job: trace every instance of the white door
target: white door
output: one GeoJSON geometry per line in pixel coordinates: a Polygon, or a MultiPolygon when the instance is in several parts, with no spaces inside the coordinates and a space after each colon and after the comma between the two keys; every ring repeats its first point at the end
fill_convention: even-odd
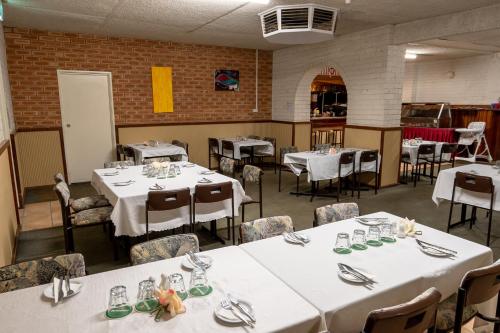
{"type": "Polygon", "coordinates": [[[103,168],[103,163],[113,159],[115,143],[114,130],[114,120],[111,73],[106,72],[68,71],[58,70],[59,92],[64,143],[69,183],[90,181],[93,169],[103,168]]]}

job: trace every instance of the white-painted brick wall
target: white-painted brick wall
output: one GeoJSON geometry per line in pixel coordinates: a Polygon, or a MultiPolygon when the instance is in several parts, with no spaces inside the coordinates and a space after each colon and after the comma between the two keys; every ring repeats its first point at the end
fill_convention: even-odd
{"type": "Polygon", "coordinates": [[[279,50],[274,52],[273,61],[273,119],[288,121],[308,121],[310,112],[310,85],[314,77],[326,66],[333,66],[340,74],[346,83],[348,95],[348,110],[347,123],[354,125],[381,126],[399,126],[400,120],[402,85],[404,74],[404,47],[398,46],[390,46],[392,40],[393,26],[383,27],[341,36],[332,41],[318,44],[297,46],[279,50]]]}
{"type": "Polygon", "coordinates": [[[429,62],[408,62],[406,66],[403,90],[403,102],[436,102],[440,101],[449,102],[453,104],[467,104],[478,105],[489,104],[496,101],[500,96],[500,54],[493,54],[448,60],[444,60],[429,62]],[[455,77],[451,77],[453,72],[455,77]]]}

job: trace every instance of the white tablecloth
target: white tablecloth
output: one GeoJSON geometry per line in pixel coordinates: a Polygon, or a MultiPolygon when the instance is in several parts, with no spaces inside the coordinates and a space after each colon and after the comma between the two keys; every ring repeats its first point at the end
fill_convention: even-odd
{"type": "MultiPolygon", "coordinates": [[[[435,152],[435,156],[436,160],[438,160],[441,152],[442,147],[444,143],[444,142],[423,141],[420,143],[411,144],[408,142],[403,142],[402,149],[402,154],[409,154],[411,163],[412,165],[416,165],[417,161],[418,149],[421,144],[434,144],[436,145],[435,152]]],[[[443,160],[446,160],[450,158],[450,154],[444,154],[443,156],[443,160]]],[[[428,155],[430,156],[425,156],[431,158],[432,158],[432,155],[428,155]]]]}
{"type": "MultiPolygon", "coordinates": [[[[338,177],[338,172],[339,160],[342,152],[353,151],[354,149],[345,148],[338,150],[336,154],[322,154],[316,151],[301,152],[285,154],[284,159],[284,164],[288,166],[296,175],[300,175],[301,171],[305,169],[308,171],[308,181],[316,181],[334,179],[338,177]]],[[[362,171],[367,172],[376,172],[375,162],[370,163],[363,163],[362,171]]],[[[352,173],[352,165],[342,165],[341,176],[344,177],[352,173]]],[[[355,172],[358,172],[360,158],[362,149],[356,149],[355,164],[355,172]]],[[[380,154],[379,156],[379,166],[380,164],[380,154]]]]}
{"type": "Polygon", "coordinates": [[[168,143],[160,143],[156,147],[143,144],[128,144],[127,146],[132,148],[134,151],[136,164],[141,164],[144,158],[158,157],[178,155],[182,155],[182,161],[188,161],[188,156],[184,148],[168,143]]]}
{"type": "MultiPolygon", "coordinates": [[[[440,172],[436,181],[432,197],[432,200],[438,205],[444,200],[451,200],[455,175],[457,171],[469,173],[473,170],[478,175],[491,177],[493,180],[493,184],[495,187],[495,193],[493,207],[494,211],[500,211],[500,175],[499,170],[490,165],[478,164],[471,164],[462,166],[439,171],[440,172]]],[[[471,192],[457,188],[455,195],[455,201],[488,209],[490,205],[490,195],[471,192]]]]}
{"type": "MultiPolygon", "coordinates": [[[[233,181],[235,216],[238,216],[238,210],[245,193],[240,183],[236,180],[217,173],[210,175],[201,175],[200,172],[209,169],[196,165],[192,167],[182,167],[186,162],[172,162],[180,166],[181,174],[173,178],[159,179],[147,177],[141,174],[143,166],[134,166],[124,170],[120,169],[118,176],[103,176],[103,174],[115,169],[102,169],[94,170],[92,177],[92,184],[97,191],[108,199],[114,207],[111,217],[116,229],[115,235],[139,236],[145,234],[145,203],[149,189],[153,184],[166,185],[165,190],[173,190],[189,187],[193,195],[195,186],[201,178],[207,178],[217,183],[233,181]],[[136,180],[133,184],[126,186],[113,186],[113,182],[136,180]]],[[[189,223],[189,207],[184,207],[179,209],[165,212],[150,212],[149,227],[151,231],[169,230],[189,223]]],[[[203,203],[195,205],[197,211],[196,222],[205,222],[225,217],[231,215],[231,201],[227,200],[224,202],[207,204],[203,203]]]]}
{"type": "MultiPolygon", "coordinates": [[[[254,147],[254,154],[260,153],[264,154],[273,155],[274,153],[274,147],[271,142],[266,141],[262,140],[252,139],[238,140],[234,138],[221,138],[223,139],[218,139],[219,143],[219,150],[222,154],[222,141],[229,141],[233,142],[234,146],[234,158],[239,160],[242,156],[241,147],[254,147]]],[[[232,152],[225,152],[224,156],[232,157],[232,152]]]]}
{"type": "Polygon", "coordinates": [[[115,285],[126,285],[130,303],[136,302],[138,283],[152,276],[160,281],[160,274],[182,273],[186,287],[189,287],[189,273],[181,269],[181,257],[92,275],[77,280],[83,282],[83,288],[80,293],[56,306],[40,296],[47,285],[0,294],[0,320],[3,332],[69,332],[90,332],[94,333],[109,332],[144,332],[201,333],[248,332],[317,333],[320,323],[320,317],[317,310],[239,248],[235,247],[228,247],[205,252],[214,259],[213,265],[206,273],[214,291],[205,297],[189,298],[184,302],[188,312],[166,321],[156,322],[148,313],[133,313],[122,319],[110,320],[105,319],[104,314],[107,308],[109,291],[115,285]],[[213,310],[226,292],[234,293],[248,301],[253,305],[257,321],[255,329],[224,325],[215,320],[213,310]]]}
{"type": "MultiPolygon", "coordinates": [[[[331,333],[356,333],[360,332],[370,311],[378,308],[395,305],[409,300],[432,286],[436,287],[444,297],[448,297],[456,291],[464,274],[469,270],[493,263],[493,256],[491,249],[422,225],[416,227],[424,233],[419,239],[459,251],[456,260],[432,257],[421,252],[413,238],[399,239],[393,244],[385,244],[378,248],[371,247],[365,251],[355,251],[348,255],[336,254],[333,250],[338,232],[347,232],[352,236],[354,229],[369,229],[353,220],[345,220],[302,231],[311,238],[311,242],[304,247],[286,243],[281,236],[245,244],[240,246],[299,294],[320,310],[324,325],[331,333]],[[378,283],[372,291],[361,286],[346,283],[337,275],[339,262],[359,268],[375,275],[375,279],[378,283]]],[[[388,217],[392,220],[400,220],[396,216],[382,212],[367,216],[388,217]]]]}

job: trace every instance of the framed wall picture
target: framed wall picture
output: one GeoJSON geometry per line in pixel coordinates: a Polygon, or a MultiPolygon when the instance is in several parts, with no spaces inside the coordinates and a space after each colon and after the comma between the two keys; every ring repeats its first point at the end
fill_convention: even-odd
{"type": "Polygon", "coordinates": [[[239,91],[239,70],[231,70],[221,69],[215,71],[214,80],[214,87],[216,91],[239,91]]]}

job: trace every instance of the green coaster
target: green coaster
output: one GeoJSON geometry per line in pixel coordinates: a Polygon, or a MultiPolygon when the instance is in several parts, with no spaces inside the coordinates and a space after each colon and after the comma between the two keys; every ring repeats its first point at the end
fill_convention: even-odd
{"type": "Polygon", "coordinates": [[[353,244],[351,247],[352,249],[357,250],[365,250],[369,247],[367,245],[363,244],[353,244]]]}
{"type": "Polygon", "coordinates": [[[351,249],[347,248],[334,248],[334,252],[338,253],[339,254],[348,254],[352,252],[351,249]]]}
{"type": "Polygon", "coordinates": [[[195,287],[190,289],[189,292],[191,295],[196,297],[201,296],[205,296],[211,293],[213,290],[211,286],[207,286],[205,287],[195,287]]]}
{"type": "Polygon", "coordinates": [[[387,243],[395,243],[396,241],[397,240],[393,237],[381,237],[381,241],[387,243]]]}
{"type": "Polygon", "coordinates": [[[159,302],[155,299],[150,299],[148,300],[142,301],[137,303],[135,306],[136,311],[141,312],[150,312],[157,308],[159,306],[159,302]]]}
{"type": "Polygon", "coordinates": [[[176,291],[176,292],[179,297],[183,301],[188,298],[188,293],[186,292],[180,292],[176,291]]]}
{"type": "Polygon", "coordinates": [[[121,307],[115,308],[111,310],[106,311],[106,313],[105,314],[108,319],[117,319],[122,318],[128,315],[132,312],[133,308],[129,305],[126,305],[121,307]]]}
{"type": "Polygon", "coordinates": [[[378,247],[382,246],[384,244],[380,241],[374,240],[369,240],[368,239],[367,244],[371,246],[378,247]]]}

